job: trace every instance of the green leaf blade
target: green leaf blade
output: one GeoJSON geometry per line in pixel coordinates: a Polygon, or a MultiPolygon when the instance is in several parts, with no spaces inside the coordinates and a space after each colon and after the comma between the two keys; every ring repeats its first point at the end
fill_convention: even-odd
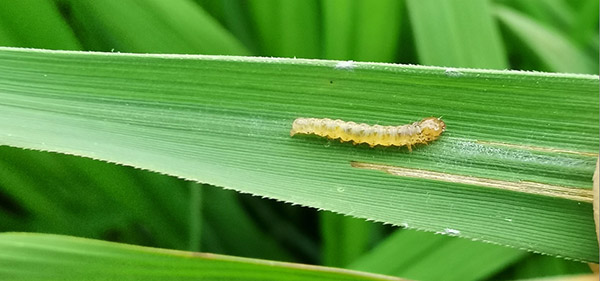
{"type": "Polygon", "coordinates": [[[500,21],[513,33],[529,48],[533,50],[546,67],[551,71],[571,73],[597,73],[597,65],[594,65],[591,58],[572,42],[562,33],[552,28],[539,23],[516,11],[510,8],[499,6],[495,6],[495,13],[500,21]]]}
{"type": "Polygon", "coordinates": [[[240,191],[369,219],[435,232],[457,230],[460,236],[587,261],[598,260],[590,202],[511,191],[501,187],[492,188],[476,183],[455,182],[423,177],[427,173],[443,173],[444,177],[467,176],[482,180],[504,181],[507,186],[522,187],[531,182],[562,187],[588,196],[595,158],[584,154],[595,152],[598,145],[598,76],[492,71],[357,63],[352,70],[336,68],[337,62],[306,60],[202,56],[198,57],[76,53],[5,49],[0,52],[1,65],[0,144],[80,155],[143,168],[240,191]],[[388,125],[408,123],[429,116],[441,116],[447,121],[448,129],[440,140],[409,153],[407,149],[357,146],[307,136],[289,137],[291,122],[296,117],[324,117],[388,125]],[[353,167],[352,163],[376,164],[416,172],[417,176],[353,167]],[[577,104],[580,108],[577,118],[562,119],[577,104]]]}
{"type": "Polygon", "coordinates": [[[168,2],[152,0],[148,1],[116,1],[112,0],[95,2],[77,1],[68,0],[65,5],[72,11],[72,20],[77,32],[86,44],[85,50],[93,50],[123,52],[156,53],[209,54],[228,55],[232,54],[243,55],[249,54],[245,47],[214,19],[199,6],[190,1],[172,1],[168,2]]]}
{"type": "Polygon", "coordinates": [[[0,237],[0,260],[3,264],[0,273],[6,280],[175,280],[196,280],[200,278],[247,280],[402,280],[397,278],[346,270],[305,265],[200,253],[186,252],[128,245],[95,240],[55,235],[23,233],[2,233],[0,237]]]}
{"type": "Polygon", "coordinates": [[[498,29],[493,20],[492,13],[489,1],[479,1],[449,0],[441,1],[425,0],[407,0],[408,11],[414,31],[415,40],[421,64],[458,67],[471,67],[497,69],[507,69],[507,60],[498,29]]]}
{"type": "Polygon", "coordinates": [[[8,2],[4,2],[0,3],[0,40],[0,46],[6,46],[36,48],[44,48],[64,50],[81,50],[81,45],[77,38],[60,13],[53,1],[47,0],[28,0],[30,1],[8,2]]]}

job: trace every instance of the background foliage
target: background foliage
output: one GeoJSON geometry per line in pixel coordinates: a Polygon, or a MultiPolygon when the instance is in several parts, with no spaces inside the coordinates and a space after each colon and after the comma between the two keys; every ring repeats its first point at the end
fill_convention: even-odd
{"type": "MultiPolygon", "coordinates": [[[[19,1],[1,0],[0,5],[0,46],[115,52],[245,55],[334,59],[497,69],[513,69],[598,74],[598,1],[425,1],[413,0],[347,1],[325,0],[321,1],[237,0],[211,1],[112,0],[102,1],[35,0],[19,1]]],[[[456,280],[512,279],[588,272],[585,264],[455,238],[404,230],[240,194],[210,186],[203,186],[161,175],[82,158],[2,147],[0,151],[0,230],[56,233],[174,249],[198,250],[232,255],[344,267],[423,280],[436,280],[452,271],[456,280]],[[399,253],[402,257],[390,259],[390,253],[399,253]]]]}

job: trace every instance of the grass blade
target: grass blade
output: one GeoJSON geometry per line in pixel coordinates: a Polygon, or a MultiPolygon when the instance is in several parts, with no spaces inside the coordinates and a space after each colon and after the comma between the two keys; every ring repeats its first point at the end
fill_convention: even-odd
{"type": "Polygon", "coordinates": [[[64,236],[41,234],[13,233],[2,233],[0,237],[0,262],[4,265],[0,269],[0,275],[8,280],[189,280],[201,278],[229,280],[402,280],[397,278],[340,269],[313,266],[226,256],[142,247],[64,236]]]}
{"type": "Polygon", "coordinates": [[[73,32],[61,16],[60,12],[51,0],[28,0],[26,1],[4,1],[0,2],[0,40],[0,46],[7,46],[37,48],[44,48],[66,50],[80,50],[81,46],[73,32]]]}
{"type": "Polygon", "coordinates": [[[213,54],[227,55],[231,54],[248,55],[248,50],[199,6],[190,1],[182,0],[169,1],[153,0],[147,0],[120,1],[116,0],[98,1],[76,1],[68,0],[65,5],[65,9],[69,9],[71,14],[71,20],[76,28],[76,32],[81,36],[87,50],[119,51],[124,52],[158,53],[213,54]]]}
{"type": "Polygon", "coordinates": [[[495,6],[495,12],[501,22],[525,44],[528,48],[532,49],[546,67],[551,71],[573,73],[596,73],[597,69],[591,61],[591,59],[571,42],[564,35],[557,31],[541,24],[512,9],[501,6],[495,6]]]}
{"type": "Polygon", "coordinates": [[[500,69],[507,69],[507,60],[498,30],[494,22],[491,9],[488,1],[446,0],[442,1],[430,0],[407,0],[409,14],[413,28],[420,64],[430,65],[500,69]]]}
{"type": "Polygon", "coordinates": [[[318,13],[317,13],[319,5],[316,0],[296,1],[262,0],[255,0],[248,2],[250,11],[253,21],[256,25],[257,32],[262,50],[261,54],[267,56],[310,58],[315,58],[320,57],[320,34],[318,13]]]}
{"type": "Polygon", "coordinates": [[[349,266],[350,269],[403,277],[416,280],[484,280],[490,277],[495,273],[523,257],[528,256],[527,252],[489,244],[477,243],[464,239],[408,230],[398,230],[369,253],[349,266]],[[466,255],[470,259],[464,259],[466,255]]]}
{"type": "Polygon", "coordinates": [[[591,215],[590,190],[598,143],[598,77],[588,75],[556,74],[459,69],[450,71],[441,68],[355,63],[352,69],[336,67],[337,62],[310,60],[198,56],[200,57],[62,52],[5,48],[0,50],[1,127],[0,144],[74,154],[140,167],[249,193],[399,225],[406,224],[413,228],[450,234],[587,261],[597,261],[598,254],[591,215]],[[310,137],[288,137],[291,120],[301,116],[326,117],[381,124],[403,124],[431,115],[444,116],[449,128],[440,141],[409,153],[406,149],[353,146],[310,137]]]}
{"type": "Polygon", "coordinates": [[[320,226],[322,238],[322,260],[321,264],[328,266],[345,267],[355,260],[366,251],[373,233],[378,230],[376,224],[355,218],[342,216],[342,215],[329,212],[320,212],[320,226]]]}

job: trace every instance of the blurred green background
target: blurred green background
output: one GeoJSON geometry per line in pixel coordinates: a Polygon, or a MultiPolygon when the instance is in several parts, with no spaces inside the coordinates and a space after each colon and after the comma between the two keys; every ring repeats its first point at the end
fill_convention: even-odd
{"type": "MultiPolygon", "coordinates": [[[[101,0],[0,0],[0,46],[91,51],[265,56],[368,61],[462,67],[598,74],[598,0],[541,0],[537,1],[421,0],[310,0],[296,1],[274,0],[101,0]]],[[[406,230],[237,193],[153,173],[77,157],[17,149],[0,146],[0,231],[21,231],[64,234],[158,247],[219,253],[240,256],[351,268],[423,280],[476,280],[503,280],[590,272],[586,264],[455,238],[406,230]]]]}

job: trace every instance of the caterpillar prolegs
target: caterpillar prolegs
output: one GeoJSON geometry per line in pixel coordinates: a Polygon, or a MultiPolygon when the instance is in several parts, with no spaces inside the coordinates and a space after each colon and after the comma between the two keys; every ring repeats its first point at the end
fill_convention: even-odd
{"type": "Polygon", "coordinates": [[[321,119],[317,118],[298,118],[293,122],[290,134],[292,137],[296,134],[312,134],[332,139],[340,139],[341,142],[351,141],[355,144],[366,143],[373,147],[377,145],[386,146],[407,146],[410,151],[412,151],[412,146],[418,144],[426,144],[439,138],[445,130],[446,124],[439,118],[433,117],[429,117],[420,121],[405,125],[395,126],[368,125],[363,123],[359,124],[351,121],[347,122],[339,119],[335,120],[325,118],[321,119]]]}

